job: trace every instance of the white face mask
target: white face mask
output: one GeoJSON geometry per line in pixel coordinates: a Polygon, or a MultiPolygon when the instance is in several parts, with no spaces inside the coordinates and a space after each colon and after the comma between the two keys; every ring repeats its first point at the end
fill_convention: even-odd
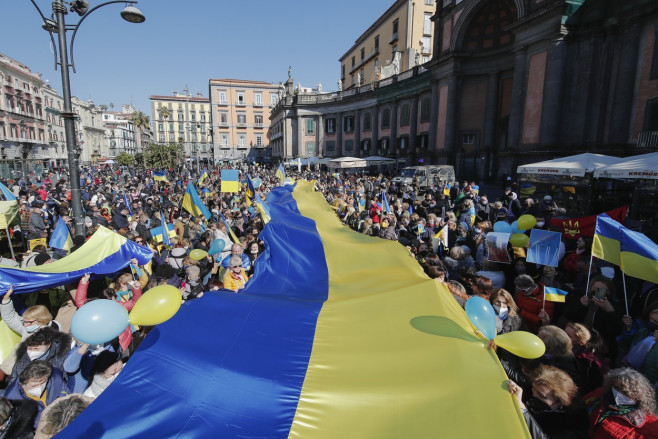
{"type": "Polygon", "coordinates": [[[635,405],[636,401],[631,399],[627,396],[620,392],[619,392],[614,388],[612,388],[612,391],[616,406],[617,405],[635,405]]]}
{"type": "Polygon", "coordinates": [[[502,319],[506,317],[508,313],[508,307],[501,307],[494,305],[493,306],[493,307],[499,317],[502,319]]]}
{"type": "Polygon", "coordinates": [[[542,228],[545,224],[545,222],[540,222],[542,221],[536,223],[536,228],[542,228]]]}
{"type": "Polygon", "coordinates": [[[45,355],[47,351],[48,350],[38,351],[29,351],[28,349],[27,354],[30,359],[30,361],[34,361],[34,360],[39,358],[45,355]]]}
{"type": "Polygon", "coordinates": [[[45,383],[40,386],[26,390],[26,393],[31,396],[39,398],[43,393],[46,387],[46,383],[45,383]]]}

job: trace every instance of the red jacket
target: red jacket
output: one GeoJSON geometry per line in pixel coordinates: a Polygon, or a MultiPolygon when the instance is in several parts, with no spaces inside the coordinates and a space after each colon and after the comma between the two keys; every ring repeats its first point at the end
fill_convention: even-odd
{"type": "Polygon", "coordinates": [[[521,293],[517,294],[516,303],[520,310],[519,314],[528,327],[530,331],[537,333],[540,326],[540,321],[538,314],[544,309],[551,321],[553,318],[554,310],[554,306],[553,302],[549,301],[544,302],[543,286],[538,284],[531,294],[527,295],[521,293]]]}
{"type": "Polygon", "coordinates": [[[646,415],[644,422],[638,426],[631,424],[626,417],[615,415],[607,417],[601,424],[597,425],[597,422],[603,410],[601,402],[603,389],[599,388],[585,396],[584,399],[590,414],[590,424],[589,437],[593,439],[645,439],[658,438],[658,418],[650,414],[646,415]]]}

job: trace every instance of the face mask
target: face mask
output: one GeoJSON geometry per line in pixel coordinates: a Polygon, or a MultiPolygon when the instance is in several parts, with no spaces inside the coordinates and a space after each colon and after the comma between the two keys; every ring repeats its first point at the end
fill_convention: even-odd
{"type": "Polygon", "coordinates": [[[43,393],[46,387],[46,383],[44,383],[44,384],[38,387],[26,390],[26,393],[31,396],[39,398],[43,393]]]}
{"type": "Polygon", "coordinates": [[[30,361],[32,361],[43,356],[44,356],[47,351],[48,350],[40,351],[32,351],[28,350],[27,353],[27,354],[30,359],[30,361]]]}
{"type": "Polygon", "coordinates": [[[541,228],[544,227],[545,223],[546,222],[537,222],[536,225],[537,228],[541,228]]]}
{"type": "Polygon", "coordinates": [[[258,250],[251,250],[251,254],[257,254],[258,252],[258,250]]]}
{"type": "Polygon", "coordinates": [[[34,324],[27,327],[25,327],[26,332],[31,333],[32,333],[36,331],[40,328],[42,327],[40,326],[42,325],[34,324]]]}
{"type": "Polygon", "coordinates": [[[612,392],[615,402],[616,405],[627,406],[631,406],[636,404],[636,401],[635,401],[631,399],[627,396],[620,392],[619,392],[614,388],[612,388],[612,392]]]}
{"type": "Polygon", "coordinates": [[[493,307],[495,311],[499,318],[503,319],[507,316],[508,312],[508,308],[506,307],[501,307],[494,305],[493,306],[493,307]]]}
{"type": "Polygon", "coordinates": [[[476,234],[481,234],[482,232],[482,230],[478,228],[475,228],[474,230],[476,234]]]}

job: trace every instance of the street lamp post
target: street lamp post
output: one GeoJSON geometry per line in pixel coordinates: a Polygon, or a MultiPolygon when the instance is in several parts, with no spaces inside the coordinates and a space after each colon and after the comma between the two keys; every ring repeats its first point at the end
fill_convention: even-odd
{"type": "MultiPolygon", "coordinates": [[[[49,32],[55,57],[55,71],[60,65],[64,110],[61,115],[64,120],[65,135],[67,148],[73,217],[75,226],[75,235],[84,235],[84,224],[80,185],[79,154],[77,148],[75,130],[75,119],[76,115],[72,110],[69,68],[75,69],[73,57],[73,46],[76,34],[83,21],[93,12],[103,6],[116,3],[126,3],[125,1],[115,0],[106,2],[89,9],[89,2],[85,0],[74,0],[70,2],[70,11],[78,14],[81,18],[76,24],[67,25],[65,21],[65,15],[69,13],[63,0],[53,0],[52,5],[53,14],[50,19],[46,18],[34,0],[30,0],[43,19],[42,27],[49,32]],[[70,45],[67,41],[66,31],[72,31],[70,45]],[[55,44],[53,32],[58,34],[58,45],[55,44]],[[57,58],[57,46],[59,50],[59,62],[57,58]],[[69,48],[71,57],[69,62],[69,48]]],[[[122,10],[121,15],[124,20],[134,23],[141,23],[145,21],[145,16],[132,4],[138,2],[129,2],[128,6],[122,10]]]]}

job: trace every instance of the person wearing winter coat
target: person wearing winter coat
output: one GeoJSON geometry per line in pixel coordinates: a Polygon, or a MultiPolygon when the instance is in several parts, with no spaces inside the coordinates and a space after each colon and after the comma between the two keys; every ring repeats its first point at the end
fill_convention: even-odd
{"type": "Polygon", "coordinates": [[[36,402],[28,400],[10,400],[6,398],[0,397],[0,439],[32,439],[34,434],[34,425],[38,410],[36,402]]]}

